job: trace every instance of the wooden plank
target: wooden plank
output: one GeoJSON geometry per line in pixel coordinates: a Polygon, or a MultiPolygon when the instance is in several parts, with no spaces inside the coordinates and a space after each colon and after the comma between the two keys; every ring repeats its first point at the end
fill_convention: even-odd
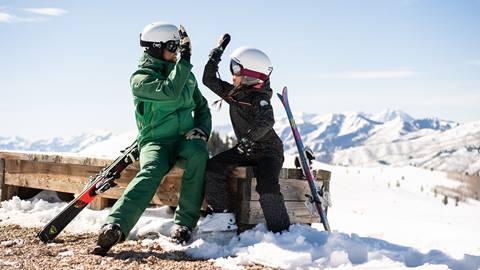
{"type": "MultiPolygon", "coordinates": [[[[29,161],[35,163],[47,163],[49,167],[53,164],[57,164],[68,165],[67,167],[71,168],[72,172],[75,172],[78,167],[73,165],[89,166],[91,168],[95,168],[96,171],[90,172],[95,174],[102,168],[112,163],[113,159],[83,156],[75,154],[65,153],[53,153],[23,152],[0,151],[0,158],[11,161],[29,161]]],[[[233,170],[232,176],[245,178],[254,176],[252,168],[246,167],[240,167],[233,170]]],[[[129,169],[139,170],[139,163],[136,162],[129,166],[129,169]]]]}
{"type": "MultiPolygon", "coordinates": [[[[301,169],[291,168],[282,168],[279,175],[279,178],[288,179],[296,179],[300,180],[305,178],[301,169]]],[[[319,169],[317,170],[313,170],[313,174],[316,178],[318,180],[322,180],[322,181],[326,180],[330,180],[331,174],[331,172],[329,171],[319,169]]]]}
{"type": "MultiPolygon", "coordinates": [[[[310,194],[310,189],[306,180],[292,179],[279,179],[280,190],[284,197],[284,201],[303,201],[306,199],[305,194],[310,194]]],[[[251,179],[239,179],[239,186],[240,196],[241,200],[250,201],[250,200],[257,201],[261,198],[255,189],[257,182],[256,178],[251,179]]],[[[316,181],[319,187],[322,185],[322,182],[316,181]]]]}
{"type": "Polygon", "coordinates": [[[51,190],[64,192],[71,193],[79,193],[84,187],[86,182],[87,182],[85,178],[77,178],[66,175],[35,174],[15,174],[5,173],[5,183],[11,185],[22,187],[27,187],[47,190],[51,190]],[[73,180],[79,180],[77,181],[71,181],[73,180]]]}
{"type": "Polygon", "coordinates": [[[111,163],[112,159],[94,157],[92,156],[83,156],[78,154],[66,153],[46,153],[19,151],[20,152],[6,151],[0,151],[0,158],[8,160],[20,160],[40,162],[55,163],[65,164],[86,165],[98,166],[103,167],[111,163]]]}
{"type": "MultiPolygon", "coordinates": [[[[265,223],[265,221],[261,207],[259,201],[241,201],[240,208],[237,217],[238,222],[244,224],[252,224],[265,223]]],[[[316,223],[320,222],[317,214],[311,216],[303,202],[291,202],[285,202],[286,207],[292,224],[299,223],[316,223]]]]}
{"type": "Polygon", "coordinates": [[[15,160],[6,160],[6,173],[13,174],[35,174],[56,175],[69,176],[72,178],[68,181],[79,182],[84,182],[89,176],[94,175],[101,169],[101,167],[70,164],[46,163],[37,162],[33,161],[15,160]]]}
{"type": "MultiPolygon", "coordinates": [[[[7,187],[26,187],[57,191],[78,194],[83,190],[85,183],[75,183],[64,181],[68,176],[51,175],[41,174],[10,174],[6,173],[6,178],[7,183],[14,183],[14,185],[7,185],[7,187]]],[[[171,177],[166,179],[159,187],[151,203],[157,204],[174,205],[178,204],[178,190],[180,181],[180,178],[173,178],[171,177]]],[[[115,199],[119,199],[126,187],[118,186],[110,189],[104,193],[101,194],[100,197],[115,199]]],[[[5,197],[11,198],[14,194],[11,194],[5,197]]],[[[13,188],[10,192],[14,192],[13,188]]],[[[8,188],[4,190],[7,192],[8,188]]]]}

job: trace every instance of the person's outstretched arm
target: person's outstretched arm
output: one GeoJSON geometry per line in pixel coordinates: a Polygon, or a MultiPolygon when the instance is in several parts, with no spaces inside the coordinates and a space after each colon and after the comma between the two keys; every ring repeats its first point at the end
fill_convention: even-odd
{"type": "Polygon", "coordinates": [[[228,93],[234,86],[228,82],[224,81],[217,77],[218,65],[221,60],[221,57],[224,51],[230,40],[230,36],[228,34],[224,34],[220,39],[217,47],[212,50],[209,56],[209,59],[204,69],[202,81],[204,85],[222,98],[225,98],[228,94],[228,93]]]}

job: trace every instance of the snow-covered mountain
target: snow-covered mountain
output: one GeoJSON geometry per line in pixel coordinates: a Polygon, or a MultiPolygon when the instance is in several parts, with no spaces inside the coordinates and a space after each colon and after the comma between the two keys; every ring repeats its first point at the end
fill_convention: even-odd
{"type": "Polygon", "coordinates": [[[51,139],[47,139],[32,141],[17,136],[15,137],[0,137],[0,150],[15,150],[30,151],[53,152],[67,152],[74,153],[79,152],[88,147],[103,141],[109,140],[112,136],[112,132],[100,131],[89,133],[82,134],[68,138],[62,138],[56,137],[51,139]]]}
{"type": "MultiPolygon", "coordinates": [[[[367,166],[383,164],[389,164],[398,166],[412,165],[442,170],[476,172],[480,170],[480,121],[466,124],[460,124],[456,122],[441,120],[437,118],[424,118],[416,119],[401,110],[394,110],[388,109],[376,114],[370,114],[359,112],[332,113],[324,115],[306,114],[296,115],[296,122],[305,144],[314,150],[319,161],[332,164],[367,166]]],[[[296,149],[294,140],[287,118],[278,119],[275,128],[285,144],[285,153],[290,154],[296,154],[296,149]]],[[[214,128],[224,134],[232,134],[227,125],[214,128]]]]}
{"type": "MultiPolygon", "coordinates": [[[[297,125],[303,137],[304,143],[315,151],[318,161],[331,164],[365,166],[386,165],[404,166],[411,165],[439,170],[475,173],[480,171],[480,121],[462,124],[456,122],[443,120],[436,118],[415,118],[402,111],[388,109],[376,114],[370,114],[359,112],[332,113],[324,115],[308,114],[300,114],[295,116],[297,125]]],[[[89,134],[85,134],[65,139],[59,138],[30,142],[20,137],[0,138],[0,149],[9,150],[19,150],[61,152],[79,152],[83,154],[108,156],[113,158],[125,147],[131,143],[137,134],[136,129],[122,134],[113,134],[109,132],[97,132],[89,134]]],[[[296,147],[288,121],[285,117],[277,119],[275,129],[285,143],[285,153],[292,155],[296,154],[296,147]]],[[[213,128],[222,135],[234,135],[230,125],[224,125],[213,128]]]]}

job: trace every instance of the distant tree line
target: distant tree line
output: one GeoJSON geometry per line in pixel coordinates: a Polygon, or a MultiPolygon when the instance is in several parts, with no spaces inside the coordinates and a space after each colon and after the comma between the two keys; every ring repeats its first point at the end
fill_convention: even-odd
{"type": "Polygon", "coordinates": [[[227,150],[231,148],[237,144],[237,142],[235,138],[227,135],[222,139],[219,133],[215,131],[212,131],[208,143],[208,148],[210,156],[213,156],[219,153],[227,150]]]}

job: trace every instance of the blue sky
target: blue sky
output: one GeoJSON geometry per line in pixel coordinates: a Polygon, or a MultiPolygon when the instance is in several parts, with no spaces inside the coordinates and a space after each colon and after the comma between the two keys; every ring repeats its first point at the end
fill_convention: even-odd
{"type": "MultiPolygon", "coordinates": [[[[136,67],[141,52],[137,37],[145,24],[160,20],[184,25],[192,39],[194,74],[200,79],[209,52],[220,35],[226,32],[231,34],[232,40],[223,59],[236,47],[246,45],[257,47],[267,52],[273,63],[272,86],[278,92],[286,84],[289,88],[293,110],[321,114],[330,112],[359,111],[374,113],[386,108],[398,108],[416,117],[437,116],[444,119],[466,122],[480,119],[480,0],[463,1],[431,0],[244,1],[237,2],[215,1],[69,1],[50,0],[21,1],[0,1],[0,114],[2,118],[0,137],[16,135],[32,139],[65,136],[102,129],[121,133],[135,128],[132,97],[129,87],[129,77],[136,67]]],[[[229,123],[227,108],[217,113],[212,107],[215,125],[229,123]]],[[[221,77],[229,81],[228,60],[221,61],[221,77]]],[[[200,83],[200,88],[211,104],[216,98],[200,83]]],[[[276,99],[273,103],[277,117],[285,115],[276,99]]]]}

